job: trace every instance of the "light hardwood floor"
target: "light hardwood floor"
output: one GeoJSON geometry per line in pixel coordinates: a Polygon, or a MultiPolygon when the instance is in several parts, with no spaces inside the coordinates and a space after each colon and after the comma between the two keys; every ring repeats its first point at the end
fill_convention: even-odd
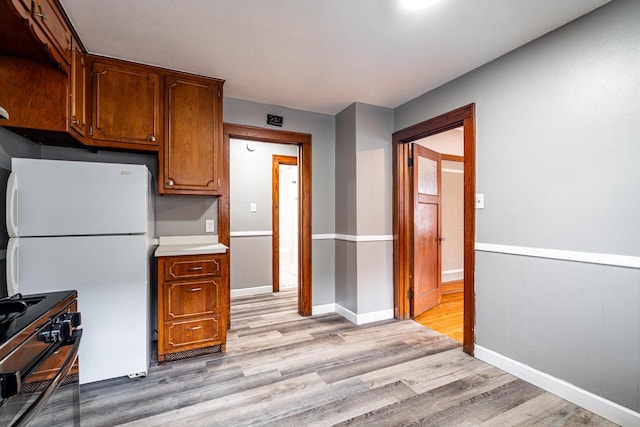
{"type": "Polygon", "coordinates": [[[560,426],[593,425],[607,426],[613,424],[585,410],[463,353],[459,343],[411,321],[387,321],[357,327],[334,313],[303,319],[296,314],[296,292],[284,291],[279,294],[235,298],[232,302],[232,322],[226,354],[150,367],[148,377],[133,380],[124,378],[81,386],[82,426],[228,426],[251,425],[298,426],[358,425],[367,426],[431,425],[436,426],[487,425],[500,426],[519,425],[560,426]]]}
{"type": "Polygon", "coordinates": [[[440,304],[415,318],[416,321],[422,325],[462,343],[463,339],[463,302],[464,292],[455,292],[442,295],[440,304]]]}

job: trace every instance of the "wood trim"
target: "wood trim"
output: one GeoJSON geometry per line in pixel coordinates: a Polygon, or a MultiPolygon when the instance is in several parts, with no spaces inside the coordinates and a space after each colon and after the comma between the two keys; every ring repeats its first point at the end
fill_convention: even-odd
{"type": "MultiPolygon", "coordinates": [[[[310,316],[312,312],[312,254],[311,250],[312,236],[312,206],[311,195],[312,159],[311,144],[312,138],[310,134],[268,129],[251,126],[225,123],[223,127],[224,140],[223,151],[223,192],[218,201],[219,241],[228,246],[230,242],[229,176],[229,142],[231,138],[254,141],[297,145],[299,149],[298,161],[299,165],[299,219],[298,292],[298,313],[303,316],[310,316]]],[[[229,260],[231,255],[229,250],[229,260]]]]}
{"type": "Polygon", "coordinates": [[[409,181],[410,171],[407,161],[409,156],[408,143],[461,126],[464,128],[464,324],[463,350],[467,353],[473,355],[474,348],[475,306],[474,276],[475,268],[475,203],[475,103],[465,106],[398,131],[392,135],[393,197],[393,242],[394,311],[396,319],[407,319],[411,317],[408,295],[410,283],[410,239],[411,221],[409,181]]]}
{"type": "Polygon", "coordinates": [[[464,162],[465,157],[463,156],[459,156],[447,154],[441,154],[441,158],[442,160],[453,161],[464,162]]]}
{"type": "Polygon", "coordinates": [[[288,165],[298,165],[297,157],[292,156],[274,155],[272,157],[272,288],[273,292],[279,292],[279,226],[279,216],[280,212],[279,205],[279,167],[281,164],[288,165]]]}

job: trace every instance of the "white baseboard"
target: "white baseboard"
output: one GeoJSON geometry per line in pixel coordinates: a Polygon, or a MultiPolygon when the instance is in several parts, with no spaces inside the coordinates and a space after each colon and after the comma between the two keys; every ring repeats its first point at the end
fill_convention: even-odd
{"type": "Polygon", "coordinates": [[[349,310],[343,307],[338,304],[335,304],[335,312],[351,322],[357,325],[361,325],[378,321],[386,320],[394,318],[394,313],[393,309],[383,310],[379,311],[360,314],[356,314],[349,310]]]}
{"type": "Polygon", "coordinates": [[[462,269],[456,269],[454,270],[450,270],[442,271],[442,283],[461,281],[464,279],[464,270],[462,269]]]}
{"type": "Polygon", "coordinates": [[[522,363],[480,346],[476,345],[474,351],[475,357],[558,396],[612,421],[623,426],[640,426],[640,413],[631,410],[616,403],[577,387],[565,381],[552,376],[522,363]]]}
{"type": "Polygon", "coordinates": [[[273,290],[271,285],[267,285],[265,286],[253,287],[249,288],[231,289],[231,294],[230,292],[231,297],[245,296],[261,294],[267,293],[271,293],[273,290]]]}
{"type": "Polygon", "coordinates": [[[315,306],[312,307],[312,315],[318,315],[330,313],[334,313],[336,312],[336,308],[334,303],[330,303],[330,304],[319,305],[315,306]]]}

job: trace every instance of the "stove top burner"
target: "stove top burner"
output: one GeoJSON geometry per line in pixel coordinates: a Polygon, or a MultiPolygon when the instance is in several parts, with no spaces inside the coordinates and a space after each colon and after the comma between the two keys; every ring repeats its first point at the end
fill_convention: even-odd
{"type": "Polygon", "coordinates": [[[24,313],[29,307],[39,303],[45,298],[43,297],[33,297],[23,298],[21,294],[17,294],[13,296],[0,299],[0,326],[10,322],[24,313]]]}

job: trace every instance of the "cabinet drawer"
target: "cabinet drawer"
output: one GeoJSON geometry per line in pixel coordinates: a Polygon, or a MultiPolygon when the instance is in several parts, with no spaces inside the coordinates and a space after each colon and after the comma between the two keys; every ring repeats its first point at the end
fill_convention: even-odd
{"type": "Polygon", "coordinates": [[[221,333],[224,326],[220,320],[220,316],[212,316],[214,317],[190,321],[165,323],[164,332],[165,351],[170,353],[173,352],[182,351],[194,348],[200,348],[215,345],[220,343],[222,334],[221,333]]]}
{"type": "Polygon", "coordinates": [[[164,264],[164,279],[167,281],[196,278],[207,276],[222,276],[224,266],[223,259],[223,255],[198,255],[196,256],[180,256],[168,258],[164,264]]]}
{"type": "Polygon", "coordinates": [[[210,316],[220,311],[221,309],[222,284],[220,280],[212,279],[207,281],[198,281],[167,283],[165,286],[165,302],[166,306],[164,316],[166,321],[170,321],[181,320],[187,317],[198,316],[210,316]]]}

